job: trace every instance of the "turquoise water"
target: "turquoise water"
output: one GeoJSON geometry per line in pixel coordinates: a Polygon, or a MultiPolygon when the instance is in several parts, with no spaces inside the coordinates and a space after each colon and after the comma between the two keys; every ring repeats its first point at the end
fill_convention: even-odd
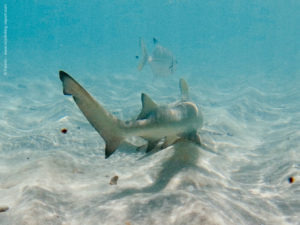
{"type": "Polygon", "coordinates": [[[17,1],[11,0],[0,3],[1,19],[0,80],[0,206],[8,206],[10,210],[0,213],[0,224],[126,224],[264,224],[300,224],[300,174],[300,131],[300,70],[299,66],[300,58],[300,3],[296,1],[195,1],[191,0],[117,1],[37,1],[31,0],[17,1]],[[191,101],[200,105],[204,118],[204,125],[199,131],[202,141],[211,150],[186,142],[175,144],[155,154],[148,155],[143,151],[136,151],[136,146],[144,143],[136,137],[130,140],[131,144],[124,143],[109,159],[104,159],[104,141],[90,125],[70,97],[63,96],[58,70],[65,70],[78,81],[109,111],[122,120],[135,118],[141,110],[140,93],[145,92],[161,105],[179,100],[178,80],[182,77],[189,83],[191,101]],[[178,62],[176,73],[166,77],[154,77],[148,64],[141,72],[137,70],[138,60],[136,56],[142,57],[139,42],[142,36],[150,53],[154,47],[152,37],[158,38],[160,44],[172,51],[178,62]],[[109,185],[110,179],[115,175],[119,176],[118,185],[109,185]],[[61,133],[62,128],[69,130],[66,134],[61,133]],[[290,177],[294,177],[294,183],[289,182],[290,177]]]}

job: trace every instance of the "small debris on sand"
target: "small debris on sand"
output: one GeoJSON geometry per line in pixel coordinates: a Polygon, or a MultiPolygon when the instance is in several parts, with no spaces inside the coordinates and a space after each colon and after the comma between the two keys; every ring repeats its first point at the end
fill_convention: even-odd
{"type": "Polygon", "coordinates": [[[6,212],[9,208],[10,207],[4,206],[0,206],[0,214],[2,212],[6,212]]]}
{"type": "Polygon", "coordinates": [[[289,177],[288,181],[289,179],[289,183],[294,183],[295,180],[294,177],[289,177]]]}
{"type": "Polygon", "coordinates": [[[62,128],[61,131],[63,134],[66,134],[68,130],[66,128],[62,128]]]}
{"type": "Polygon", "coordinates": [[[74,168],[72,171],[73,174],[83,174],[83,172],[77,168],[74,168]]]}
{"type": "Polygon", "coordinates": [[[117,176],[113,176],[115,177],[112,177],[109,184],[112,185],[117,185],[117,182],[119,177],[117,176]]]}

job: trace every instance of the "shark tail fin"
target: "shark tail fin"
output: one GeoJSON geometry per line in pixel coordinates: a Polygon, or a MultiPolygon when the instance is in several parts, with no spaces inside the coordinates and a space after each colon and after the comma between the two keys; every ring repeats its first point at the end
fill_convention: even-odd
{"type": "Polygon", "coordinates": [[[140,38],[140,44],[142,52],[142,56],[141,61],[140,61],[138,66],[138,70],[141,71],[147,62],[148,60],[148,54],[146,48],[146,47],[142,38],[140,38]]]}
{"type": "Polygon", "coordinates": [[[125,124],[110,113],[105,110],[102,105],[97,102],[80,84],[69,75],[61,70],[59,74],[60,79],[63,85],[63,93],[66,95],[72,95],[75,102],[86,118],[90,123],[96,130],[105,141],[106,145],[105,150],[105,158],[108,158],[118,147],[124,139],[124,133],[123,129],[125,124]]]}
{"type": "Polygon", "coordinates": [[[186,101],[189,100],[189,90],[187,82],[182,78],[181,78],[179,82],[179,85],[181,93],[181,99],[182,101],[186,101]]]}

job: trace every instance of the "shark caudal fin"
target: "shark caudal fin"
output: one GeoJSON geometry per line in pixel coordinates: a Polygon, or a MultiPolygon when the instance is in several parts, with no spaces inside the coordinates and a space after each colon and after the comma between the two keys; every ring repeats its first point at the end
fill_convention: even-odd
{"type": "Polygon", "coordinates": [[[142,52],[142,54],[141,61],[140,61],[138,66],[138,70],[141,71],[147,62],[148,60],[148,54],[146,48],[146,47],[142,38],[140,38],[140,44],[142,52]]]}
{"type": "Polygon", "coordinates": [[[59,74],[60,79],[63,85],[63,93],[66,95],[72,95],[75,102],[86,118],[101,136],[104,140],[106,144],[105,151],[105,158],[108,158],[118,147],[123,140],[124,140],[123,123],[111,114],[104,109],[82,86],[69,75],[61,70],[59,74]]]}
{"type": "Polygon", "coordinates": [[[179,86],[181,93],[181,100],[184,101],[188,101],[189,99],[189,90],[187,82],[182,78],[181,78],[179,82],[179,86]]]}

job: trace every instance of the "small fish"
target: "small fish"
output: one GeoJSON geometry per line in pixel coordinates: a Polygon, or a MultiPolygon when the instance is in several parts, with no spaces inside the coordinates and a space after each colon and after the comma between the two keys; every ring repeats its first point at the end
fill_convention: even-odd
{"type": "Polygon", "coordinates": [[[148,55],[143,39],[140,39],[140,44],[142,51],[142,55],[141,60],[138,66],[138,70],[141,71],[146,64],[148,62],[152,71],[155,76],[166,76],[170,75],[174,73],[176,69],[177,61],[170,51],[167,49],[158,44],[157,38],[153,38],[153,42],[155,46],[155,47],[151,56],[148,55]]]}

